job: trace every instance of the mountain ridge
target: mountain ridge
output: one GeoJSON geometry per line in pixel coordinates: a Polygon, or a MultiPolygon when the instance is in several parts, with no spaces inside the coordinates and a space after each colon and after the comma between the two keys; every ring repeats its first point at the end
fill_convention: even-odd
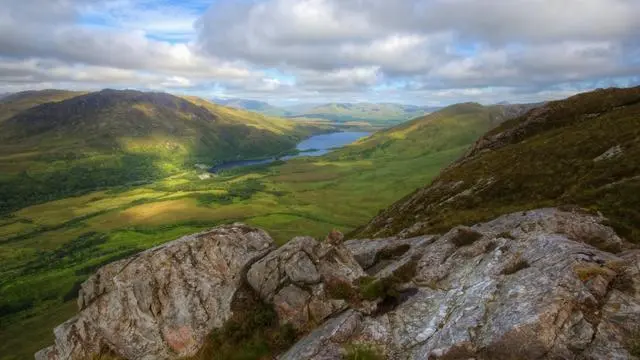
{"type": "Polygon", "coordinates": [[[609,89],[580,94],[565,100],[554,101],[498,126],[479,139],[464,156],[444,170],[432,183],[398,201],[352,235],[361,237],[394,235],[407,227],[407,220],[415,223],[410,233],[417,234],[443,230],[455,225],[472,223],[508,212],[543,206],[577,205],[603,212],[620,233],[636,242],[640,241],[639,217],[633,209],[638,202],[640,166],[636,161],[640,147],[640,87],[624,89],[609,89]]]}
{"type": "Polygon", "coordinates": [[[148,93],[132,90],[107,90],[74,96],[58,101],[37,103],[0,123],[0,170],[4,171],[0,178],[0,186],[3,202],[1,213],[32,203],[37,198],[50,199],[93,189],[158,178],[198,163],[207,163],[275,155],[293,149],[300,140],[313,134],[329,131],[329,127],[268,117],[243,111],[219,108],[165,93],[148,93]]]}

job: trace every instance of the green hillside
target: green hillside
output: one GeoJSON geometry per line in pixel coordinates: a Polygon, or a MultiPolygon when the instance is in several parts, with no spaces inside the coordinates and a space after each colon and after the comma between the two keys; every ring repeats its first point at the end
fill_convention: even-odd
{"type": "Polygon", "coordinates": [[[21,111],[0,123],[0,214],[31,204],[59,198],[99,188],[151,180],[172,174],[198,163],[212,164],[217,161],[270,156],[293,149],[299,141],[315,132],[327,130],[312,125],[268,117],[244,111],[224,108],[196,98],[181,98],[162,93],[147,93],[132,91],[103,90],[62,100],[69,93],[55,94],[60,101],[48,102],[54,95],[45,92],[40,98],[28,97],[30,104],[43,103],[21,111]]]}
{"type": "MultiPolygon", "coordinates": [[[[321,237],[334,228],[347,232],[368,221],[382,209],[433,179],[441,169],[463,155],[478,137],[517,111],[507,107],[485,107],[475,104],[460,104],[376,134],[357,143],[321,157],[294,159],[286,162],[231,170],[207,179],[197,177],[202,173],[193,167],[181,169],[175,174],[144,184],[134,184],[89,192],[81,196],[70,196],[14,211],[0,219],[0,335],[0,360],[19,359],[27,356],[51,341],[51,327],[72,314],[78,284],[102,264],[179,237],[221,224],[239,221],[264,228],[281,244],[298,235],[304,234],[321,237]]],[[[245,117],[246,112],[217,105],[195,98],[185,98],[228,121],[243,121],[251,127],[266,127],[276,132],[281,126],[286,134],[291,122],[261,116],[245,117]]]]}
{"type": "Polygon", "coordinates": [[[319,118],[339,122],[365,122],[379,126],[393,126],[413,118],[424,115],[427,112],[433,111],[435,109],[410,105],[383,103],[378,104],[374,103],[330,103],[313,107],[291,115],[293,117],[319,118]]]}
{"type": "Polygon", "coordinates": [[[0,98],[0,122],[7,119],[20,112],[38,105],[51,102],[56,102],[66,100],[76,96],[86,94],[86,92],[70,91],[64,90],[48,89],[50,90],[26,91],[17,93],[9,94],[0,98]]]}
{"type": "Polygon", "coordinates": [[[506,213],[547,206],[575,206],[604,213],[619,233],[631,241],[640,242],[640,117],[640,87],[628,89],[614,89],[600,90],[575,96],[563,101],[556,101],[503,124],[482,137],[468,153],[454,165],[445,170],[429,185],[404,198],[383,212],[367,225],[353,233],[355,237],[392,235],[416,222],[420,223],[410,235],[438,232],[459,224],[471,224],[487,220],[506,213]]]}
{"type": "Polygon", "coordinates": [[[260,113],[271,116],[286,116],[291,115],[291,111],[278,107],[272,105],[266,102],[262,101],[253,100],[245,99],[237,99],[233,98],[231,99],[213,99],[214,103],[238,109],[241,109],[260,113]]]}
{"type": "Polygon", "coordinates": [[[486,107],[475,103],[453,105],[431,114],[420,117],[392,128],[375,133],[370,137],[362,140],[357,144],[345,150],[331,155],[346,158],[353,157],[358,158],[369,157],[373,158],[384,157],[396,158],[401,157],[417,157],[454,148],[465,147],[472,143],[487,131],[505,120],[505,107],[501,106],[486,107]]]}

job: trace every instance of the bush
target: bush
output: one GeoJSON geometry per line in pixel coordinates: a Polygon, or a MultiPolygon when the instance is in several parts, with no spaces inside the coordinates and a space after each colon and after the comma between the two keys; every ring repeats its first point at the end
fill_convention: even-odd
{"type": "Polygon", "coordinates": [[[272,306],[261,301],[257,295],[252,290],[245,288],[238,293],[232,307],[233,315],[222,328],[214,330],[210,335],[208,340],[193,360],[248,360],[269,359],[286,350],[295,343],[298,337],[297,331],[289,324],[280,324],[275,311],[272,306]]]}
{"type": "Polygon", "coordinates": [[[382,360],[386,359],[386,358],[380,349],[372,345],[362,344],[351,344],[346,347],[346,353],[343,358],[345,360],[382,360]]]}

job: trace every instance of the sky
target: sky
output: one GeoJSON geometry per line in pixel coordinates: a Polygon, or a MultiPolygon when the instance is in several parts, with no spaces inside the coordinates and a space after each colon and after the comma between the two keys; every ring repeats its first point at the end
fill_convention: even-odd
{"type": "Polygon", "coordinates": [[[278,105],[329,102],[391,102],[434,106],[471,101],[483,103],[512,102],[532,102],[562,98],[595,88],[640,85],[640,0],[182,0],[0,0],[0,93],[49,88],[96,90],[104,88],[152,90],[212,97],[234,97],[262,100],[278,105]]]}

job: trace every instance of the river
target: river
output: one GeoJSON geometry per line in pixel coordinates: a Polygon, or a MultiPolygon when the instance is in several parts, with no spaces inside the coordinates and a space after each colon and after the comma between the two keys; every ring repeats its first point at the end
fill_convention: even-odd
{"type": "Polygon", "coordinates": [[[217,165],[208,170],[212,173],[218,173],[222,171],[240,167],[262,164],[267,164],[279,160],[287,160],[299,157],[308,156],[321,156],[335,149],[351,144],[359,139],[371,134],[367,132],[338,132],[334,133],[313,136],[299,143],[296,148],[301,153],[294,155],[290,155],[282,157],[278,159],[272,158],[257,160],[244,160],[232,161],[217,165]]]}

